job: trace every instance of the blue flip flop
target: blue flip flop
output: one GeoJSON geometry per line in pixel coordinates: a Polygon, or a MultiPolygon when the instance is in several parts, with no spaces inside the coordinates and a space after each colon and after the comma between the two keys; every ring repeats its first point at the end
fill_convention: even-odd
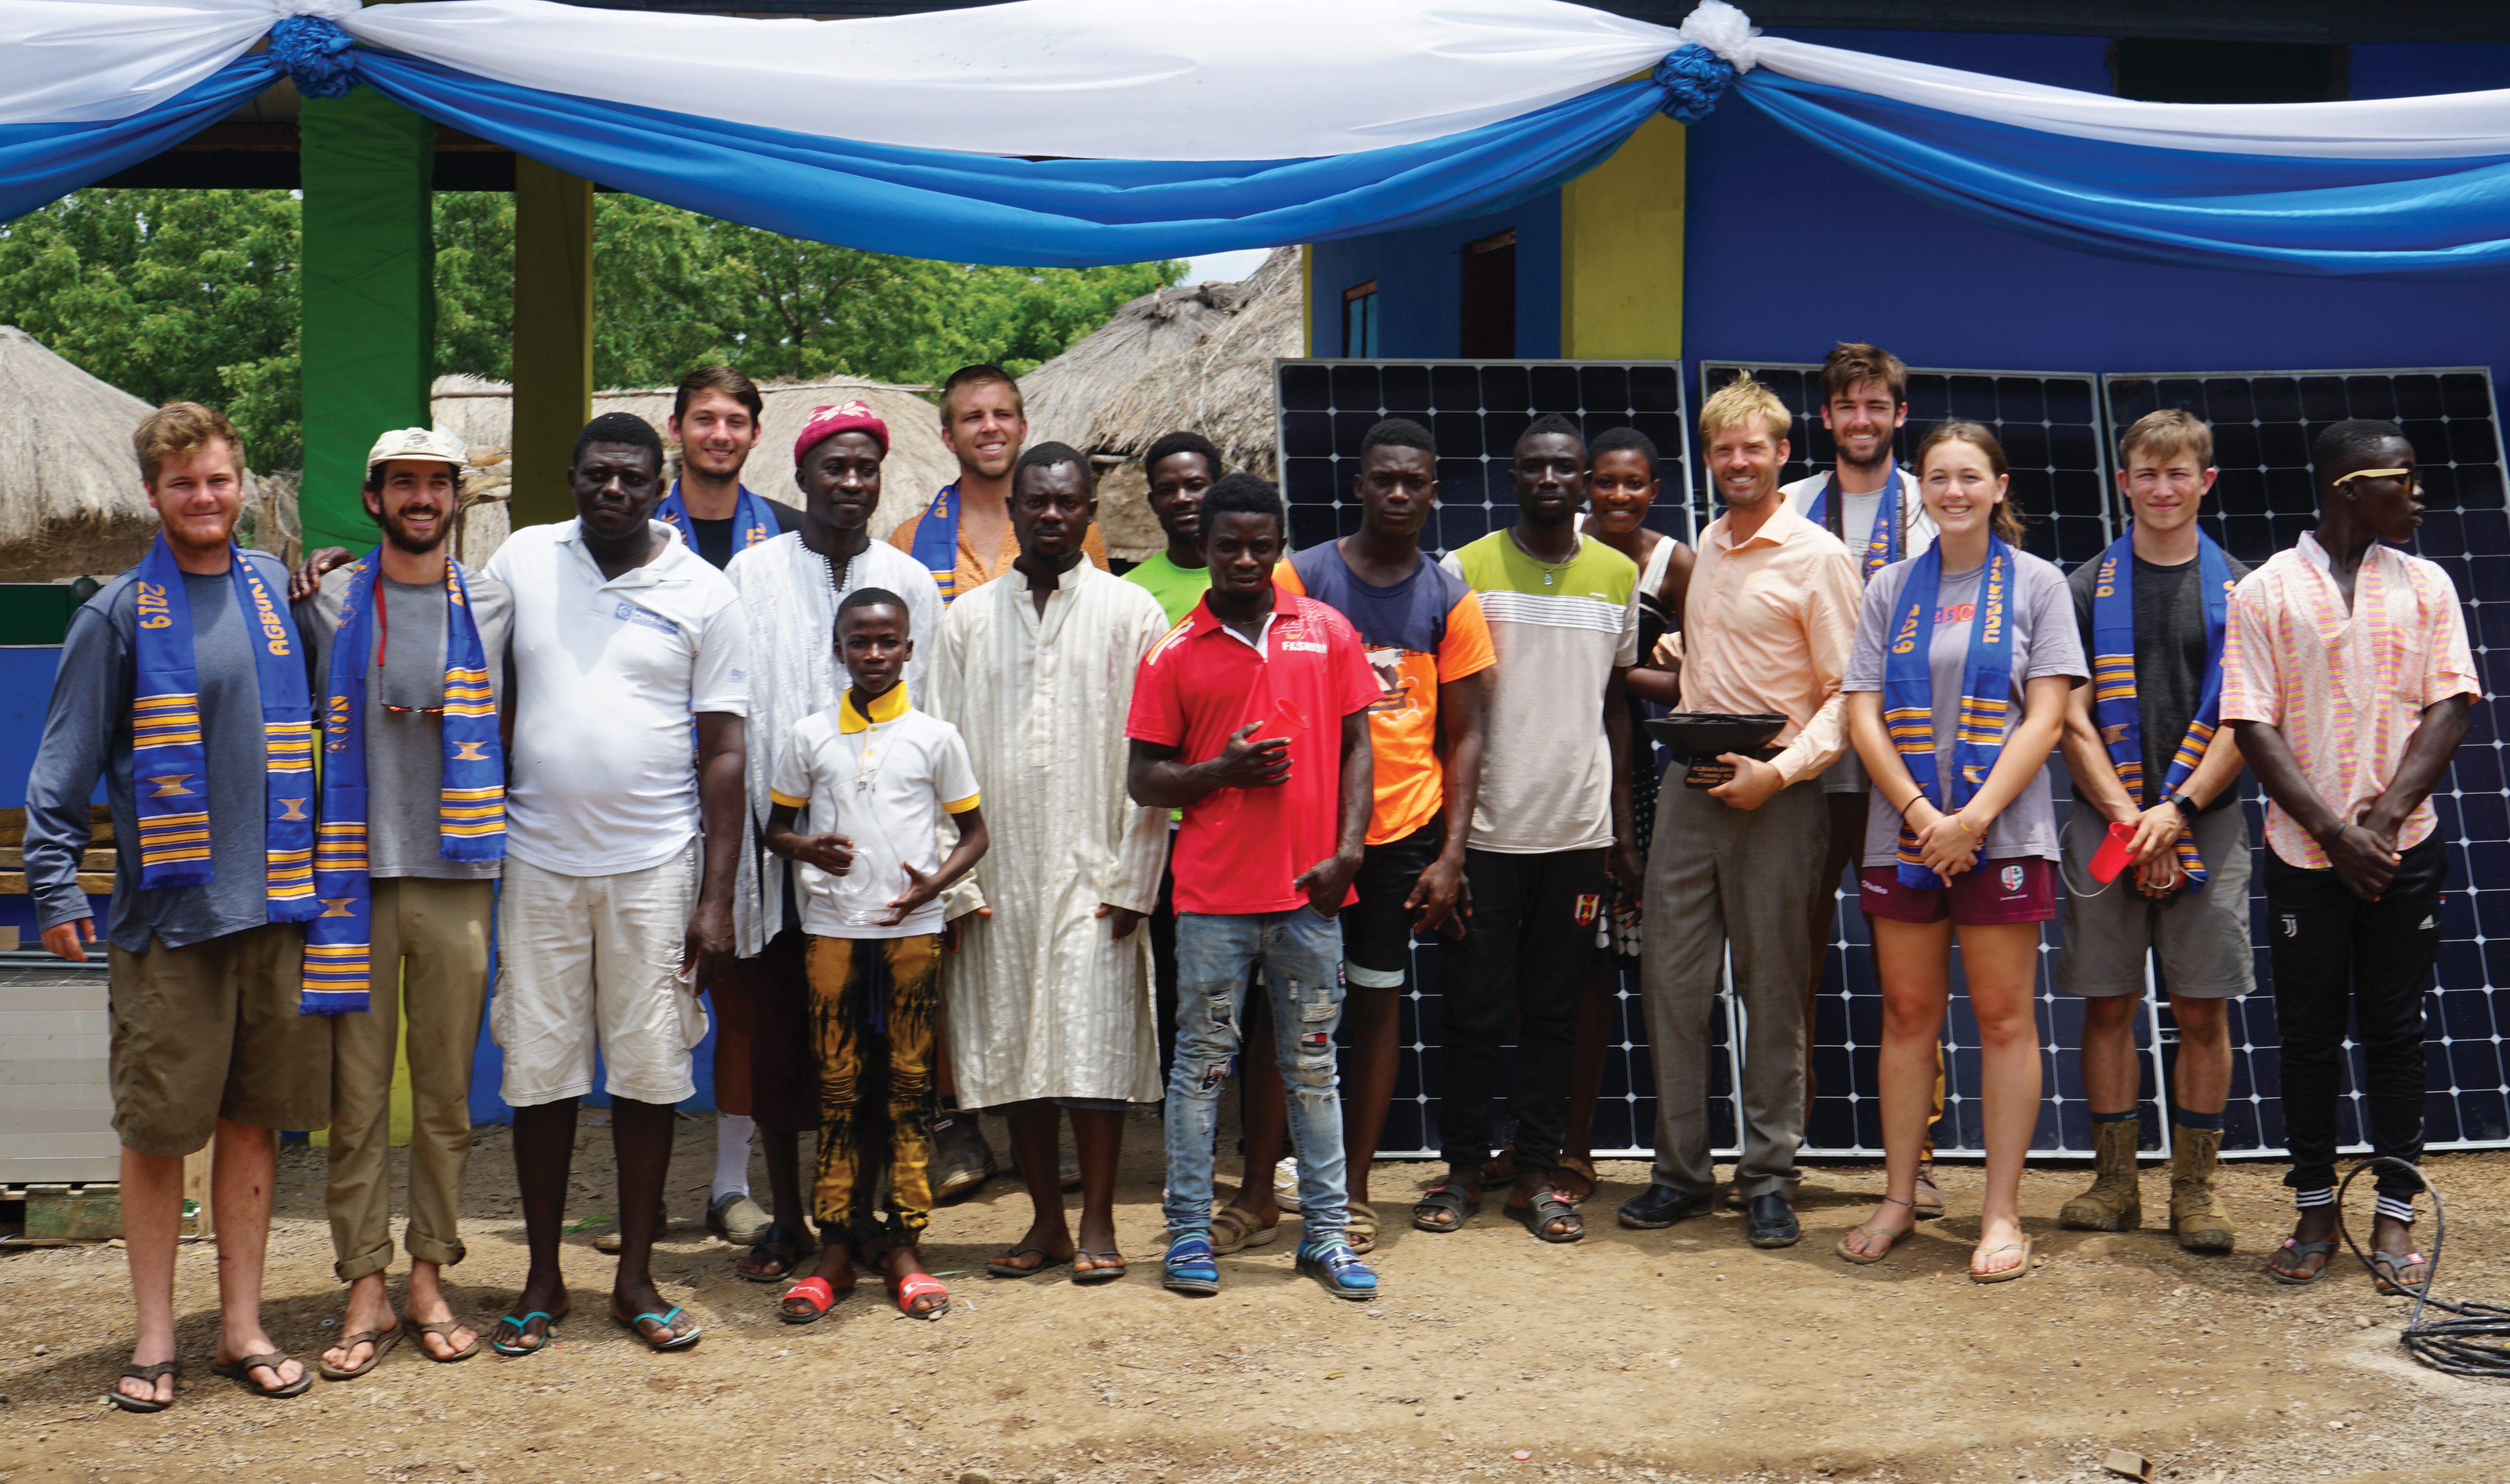
{"type": "Polygon", "coordinates": [[[631,1316],[620,1314],[614,1307],[612,1313],[614,1320],[656,1351],[682,1350],[694,1345],[702,1338],[704,1331],[702,1325],[684,1334],[658,1341],[647,1336],[640,1326],[643,1321],[653,1319],[667,1332],[674,1320],[684,1313],[681,1307],[675,1306],[666,1313],[641,1313],[631,1316]]]}
{"type": "Polygon", "coordinates": [[[556,1337],[557,1316],[546,1312],[534,1312],[520,1316],[510,1314],[502,1317],[498,1322],[499,1326],[513,1325],[520,1338],[525,1335],[531,1322],[537,1319],[549,1321],[539,1344],[525,1346],[511,1345],[491,1335],[490,1347],[496,1353],[512,1357],[530,1355],[548,1347],[556,1337]]]}
{"type": "Polygon", "coordinates": [[[1162,1286],[1173,1291],[1200,1295],[1216,1294],[1220,1288],[1216,1258],[1209,1232],[1203,1229],[1191,1229],[1176,1234],[1167,1248],[1162,1263],[1162,1286]]]}

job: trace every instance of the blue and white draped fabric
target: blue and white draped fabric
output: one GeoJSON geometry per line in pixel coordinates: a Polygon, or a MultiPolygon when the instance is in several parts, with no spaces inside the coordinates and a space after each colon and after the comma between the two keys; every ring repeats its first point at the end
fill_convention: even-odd
{"type": "MultiPolygon", "coordinates": [[[[162,532],[136,569],[133,766],[142,891],[206,886],[212,880],[215,825],[209,815],[207,752],[200,703],[193,621],[181,571],[162,532]]],[[[268,922],[301,922],[315,913],[312,717],[303,660],[293,621],[241,549],[230,544],[229,576],[247,628],[255,636],[253,655],[266,756],[265,864],[268,922]]]]}
{"type": "Polygon", "coordinates": [[[1556,0],[1212,0],[1153,10],[1141,0],[1023,0],[988,7],[981,27],[953,12],[827,22],[587,8],[545,0],[447,0],[361,8],[352,0],[15,0],[0,12],[0,220],[180,142],[284,73],[314,96],[367,85],[425,116],[621,190],[788,235],[942,260],[1078,266],[1360,236],[1495,211],[1591,169],[1654,113],[1698,120],[1730,89],[1817,147],[1950,210],[2108,256],[2302,274],[2440,277],[2510,274],[2510,91],[2321,103],[2190,106],[2114,98],[1760,35],[1740,10],[1706,0],[1676,29],[1556,0]]]}
{"type": "MultiPolygon", "coordinates": [[[[746,550],[781,533],[780,523],[768,502],[742,484],[739,488],[736,510],[736,550],[746,550]]],[[[656,513],[656,517],[672,527],[678,534],[684,546],[694,552],[697,548],[696,534],[681,496],[680,481],[675,478],[656,513]]]]}
{"type": "MultiPolygon", "coordinates": [[[[380,564],[378,548],[353,564],[332,647],[324,696],[323,806],[314,873],[322,909],[307,925],[300,1008],[303,1013],[357,1013],[368,1010],[371,930],[367,774],[364,730],[367,672],[374,653],[380,564]]],[[[484,648],[471,612],[457,562],[446,562],[447,614],[442,726],[443,766],[439,799],[439,856],[450,861],[495,860],[504,856],[504,763],[484,648]]]]}
{"type": "Polygon", "coordinates": [[[932,573],[945,606],[955,600],[958,537],[961,505],[957,480],[939,490],[918,523],[909,553],[932,573]]]}
{"type": "MultiPolygon", "coordinates": [[[[2097,570],[2093,603],[2093,715],[2118,780],[2138,806],[2147,808],[2141,713],[2135,674],[2132,527],[2106,552],[2097,570]]],[[[2218,545],[2200,531],[2198,560],[2206,627],[2206,656],[2197,708],[2150,802],[2173,798],[2200,762],[2219,725],[2224,648],[2232,580],[2228,560],[2218,545]]],[[[2183,821],[2175,846],[2177,861],[2193,889],[2202,890],[2207,874],[2188,824],[2183,821]]]]}
{"type": "MultiPolygon", "coordinates": [[[[1902,559],[1902,547],[1905,540],[1903,507],[1906,496],[1894,456],[1886,456],[1887,475],[1859,567],[1861,581],[1869,584],[1882,569],[1902,559]]],[[[1817,494],[1806,513],[1806,518],[1818,526],[1826,523],[1831,496],[1840,493],[1840,478],[1835,468],[1822,491],[1817,494]]]]}
{"type": "MultiPolygon", "coordinates": [[[[2010,547],[1991,534],[1963,666],[1950,780],[1938,777],[1930,655],[1942,571],[1942,546],[1932,546],[1914,562],[1900,594],[1891,638],[1886,649],[1882,702],[1886,729],[1922,797],[1945,814],[1958,814],[1982,786],[2002,746],[2011,719],[2012,627],[2007,615],[2013,560],[2010,547]]],[[[1904,821],[1897,840],[1897,877],[1904,886],[1921,891],[1944,884],[1920,856],[1915,831],[1904,821]]]]}

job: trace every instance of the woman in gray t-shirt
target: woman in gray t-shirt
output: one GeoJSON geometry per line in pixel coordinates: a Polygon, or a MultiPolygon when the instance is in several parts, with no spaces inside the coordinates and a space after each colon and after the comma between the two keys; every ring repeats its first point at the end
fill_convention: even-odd
{"type": "Polygon", "coordinates": [[[2018,1183],[2037,1115],[2041,1081],[2035,997],[2041,923],[2053,917],[2058,838],[2046,775],[2070,690],[2088,674],[2065,579],[2056,566],[2021,551],[2021,525],[2009,502],[2006,458],[1991,431],[1956,420],[1935,427],[1916,451],[1921,498],[1939,532],[1930,552],[1884,569],[1871,583],[1844,683],[1851,739],[1875,784],[1859,879],[1861,904],[1872,922],[1874,962],[1886,1006],[1880,1067],[1888,1194],[1874,1215],[1840,1241],[1839,1254],[1856,1264],[1878,1261],[1914,1227],[1915,1181],[1927,1123],[1956,933],[1982,1043],[1982,1103],[1987,1156],[1981,1237],[1969,1267],[1974,1282],[1997,1282],[2028,1275],[2033,1251],[2018,1220],[2018,1183]],[[1904,757],[1893,733],[1919,742],[1930,733],[1932,745],[1904,757]],[[1961,726],[1965,691],[1974,703],[1966,739],[1961,726]]]}

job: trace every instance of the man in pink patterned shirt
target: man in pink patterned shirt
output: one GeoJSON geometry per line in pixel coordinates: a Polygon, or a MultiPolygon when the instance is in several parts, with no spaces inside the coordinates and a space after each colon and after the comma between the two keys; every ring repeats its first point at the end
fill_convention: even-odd
{"type": "MultiPolygon", "coordinates": [[[[2366,1052],[2363,1102],[2373,1153],[2412,1164],[2421,1154],[2425,1096],[2423,998],[2432,984],[2448,858],[2427,796],[2446,773],[2481,693],[2453,583],[2440,567],[2384,544],[2411,542],[2422,509],[2413,447],[2393,423],[2349,419],[2321,431],[2312,449],[2322,512],[2316,528],[2242,581],[2229,605],[2221,712],[2269,797],[2264,883],[2281,1049],[2282,1100],[2299,1221],[2265,1270],[2288,1284],[2316,1280],[2335,1252],[2337,1111],[2348,1016],[2366,1052]]],[[[2380,1169],[2371,1253],[2382,1292],[2419,1287],[2429,1270],[2411,1240],[2418,1180],[2408,1168],[2380,1169]]]]}

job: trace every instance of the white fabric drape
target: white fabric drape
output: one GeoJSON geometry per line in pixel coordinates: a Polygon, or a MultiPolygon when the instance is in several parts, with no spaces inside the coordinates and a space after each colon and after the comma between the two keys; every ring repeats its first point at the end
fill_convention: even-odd
{"type": "Polygon", "coordinates": [[[976,770],[992,847],[975,871],[991,914],[960,916],[961,951],[943,966],[950,1052],[962,1106],[984,1107],[1041,1097],[1095,1097],[1146,1103],[1160,1096],[1156,1013],[1149,980],[1147,926],[1119,940],[1096,911],[1103,902],[1147,914],[1154,907],[1167,842],[1166,811],[1135,805],[1126,794],[1126,722],[1139,660],[1168,629],[1163,611],[1146,590],[1083,562],[1064,577],[1040,617],[1023,575],[1009,574],[962,594],[948,610],[931,709],[960,729],[976,770]]]}

